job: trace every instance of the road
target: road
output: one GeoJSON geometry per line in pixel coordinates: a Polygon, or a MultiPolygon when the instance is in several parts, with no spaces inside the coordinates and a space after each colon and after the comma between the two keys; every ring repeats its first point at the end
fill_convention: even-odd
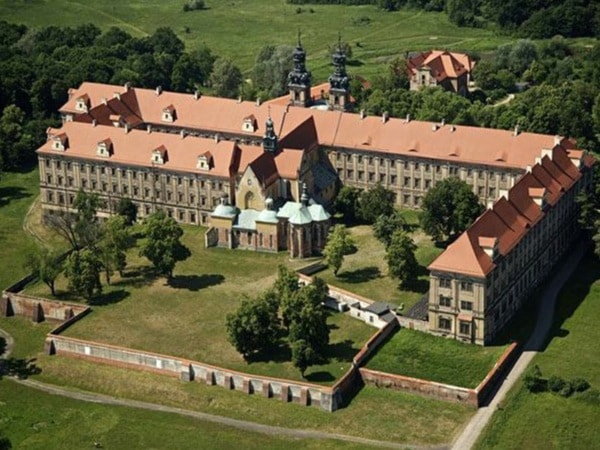
{"type": "Polygon", "coordinates": [[[542,295],[543,300],[540,304],[538,311],[535,329],[525,345],[522,353],[505,379],[493,398],[487,406],[481,407],[469,422],[452,446],[452,450],[464,450],[471,449],[489,422],[494,412],[526,369],[533,358],[543,347],[552,326],[556,303],[560,290],[575,270],[588,248],[586,243],[581,242],[571,253],[560,270],[546,287],[542,295]]]}

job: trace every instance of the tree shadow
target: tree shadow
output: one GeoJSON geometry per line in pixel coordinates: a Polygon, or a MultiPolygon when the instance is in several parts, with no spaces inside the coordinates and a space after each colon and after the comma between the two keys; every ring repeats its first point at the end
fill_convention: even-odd
{"type": "Polygon", "coordinates": [[[33,195],[25,189],[21,187],[10,186],[0,187],[0,207],[6,206],[12,201],[30,197],[33,195]]]}
{"type": "Polygon", "coordinates": [[[130,296],[130,293],[122,289],[111,291],[111,292],[101,294],[91,299],[88,303],[91,306],[103,306],[120,302],[121,301],[130,296]]]}
{"type": "Polygon", "coordinates": [[[278,363],[287,362],[291,361],[292,356],[290,346],[286,343],[288,342],[280,341],[278,343],[263,350],[252,354],[246,357],[246,362],[249,364],[261,362],[274,362],[278,363]]]}
{"type": "Polygon", "coordinates": [[[370,266],[368,267],[362,268],[351,271],[345,271],[340,274],[338,274],[338,278],[345,282],[355,284],[367,282],[374,279],[380,277],[381,273],[379,268],[375,266],[370,266]]]}
{"type": "Polygon", "coordinates": [[[0,356],[3,355],[6,350],[7,346],[7,344],[6,340],[2,337],[0,337],[0,356]]]}
{"type": "Polygon", "coordinates": [[[314,372],[306,374],[305,375],[305,380],[311,382],[331,382],[335,380],[336,379],[334,375],[333,376],[330,372],[322,371],[316,371],[318,372],[314,372]]]}
{"type": "Polygon", "coordinates": [[[123,273],[123,277],[119,280],[110,284],[113,286],[129,286],[133,287],[138,288],[151,284],[154,279],[155,279],[156,275],[152,268],[148,266],[135,266],[123,273]]]}
{"type": "Polygon", "coordinates": [[[419,293],[426,293],[429,288],[429,281],[425,279],[417,279],[415,280],[411,281],[401,284],[401,289],[419,293]]]}
{"type": "Polygon", "coordinates": [[[205,274],[203,275],[178,275],[173,277],[168,281],[168,285],[176,289],[187,289],[191,291],[198,291],[205,288],[223,283],[225,278],[222,274],[205,274]]]}
{"type": "Polygon", "coordinates": [[[5,360],[0,360],[0,379],[4,376],[11,376],[16,377],[19,379],[25,379],[32,375],[37,375],[43,370],[35,364],[36,359],[34,358],[29,360],[22,358],[9,358],[5,360]]]}
{"type": "Polygon", "coordinates": [[[346,64],[349,66],[355,67],[359,67],[364,65],[364,62],[360,60],[356,59],[351,59],[346,61],[346,64]]]}
{"type": "Polygon", "coordinates": [[[323,355],[325,360],[329,361],[333,360],[337,362],[347,362],[352,360],[358,351],[358,349],[353,346],[354,342],[347,338],[346,340],[332,344],[329,344],[325,350],[323,355]]]}

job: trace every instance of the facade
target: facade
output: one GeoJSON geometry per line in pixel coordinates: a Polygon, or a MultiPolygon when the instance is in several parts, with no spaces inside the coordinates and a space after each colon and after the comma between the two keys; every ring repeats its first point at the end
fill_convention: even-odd
{"type": "Polygon", "coordinates": [[[467,96],[470,76],[474,63],[468,55],[464,54],[445,51],[428,51],[412,57],[408,59],[408,65],[410,81],[410,90],[416,90],[426,87],[432,87],[439,86],[448,91],[467,96]]]}
{"type": "Polygon", "coordinates": [[[578,221],[579,213],[576,201],[577,194],[590,186],[592,158],[577,150],[568,151],[558,145],[552,149],[542,152],[536,163],[510,190],[502,192],[500,198],[478,218],[476,222],[440,255],[428,268],[431,272],[429,298],[429,328],[434,333],[484,345],[490,343],[499,331],[509,322],[531,297],[533,292],[550,273],[580,234],[578,221]]]}

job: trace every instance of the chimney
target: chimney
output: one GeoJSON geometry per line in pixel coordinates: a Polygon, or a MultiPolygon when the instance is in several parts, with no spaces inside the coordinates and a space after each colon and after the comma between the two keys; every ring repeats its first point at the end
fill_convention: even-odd
{"type": "Polygon", "coordinates": [[[92,126],[95,127],[97,126],[97,121],[98,120],[94,119],[92,121],[92,126]]]}
{"type": "Polygon", "coordinates": [[[456,131],[456,127],[453,125],[450,126],[450,131],[452,132],[456,131]]]}
{"type": "Polygon", "coordinates": [[[261,101],[260,97],[257,97],[256,102],[256,106],[260,106],[261,105],[261,101]]]}
{"type": "Polygon", "coordinates": [[[113,98],[115,98],[119,100],[121,100],[121,96],[119,92],[114,92],[113,94],[113,98]]]}
{"type": "Polygon", "coordinates": [[[554,143],[555,147],[557,145],[561,145],[562,140],[561,136],[557,135],[555,135],[554,138],[554,143]]]}
{"type": "Polygon", "coordinates": [[[147,132],[149,135],[152,131],[152,128],[151,124],[147,124],[147,132]]]}
{"type": "Polygon", "coordinates": [[[478,239],[478,243],[479,245],[489,257],[493,260],[498,256],[498,239],[495,237],[488,237],[480,236],[478,239]]]}
{"type": "Polygon", "coordinates": [[[183,130],[180,130],[180,136],[182,139],[185,138],[186,134],[185,130],[181,129],[183,130]]]}
{"type": "Polygon", "coordinates": [[[129,132],[131,128],[129,124],[127,123],[125,123],[125,125],[124,129],[126,134],[129,133],[129,132]]]}
{"type": "Polygon", "coordinates": [[[405,121],[406,123],[410,123],[411,119],[411,118],[410,114],[407,114],[406,117],[405,121]]]}
{"type": "Polygon", "coordinates": [[[194,89],[194,99],[197,100],[200,98],[200,92],[197,88],[195,91],[194,89]]]}
{"type": "Polygon", "coordinates": [[[438,130],[439,126],[438,124],[434,123],[432,125],[432,131],[434,131],[434,132],[438,130]]]}
{"type": "Polygon", "coordinates": [[[162,91],[162,87],[161,86],[157,86],[155,90],[155,94],[158,96],[161,95],[162,91]]]}
{"type": "Polygon", "coordinates": [[[442,128],[445,124],[445,118],[442,118],[441,122],[441,126],[442,128]]]}
{"type": "Polygon", "coordinates": [[[214,137],[215,143],[219,143],[220,139],[220,137],[218,133],[216,133],[214,137]]]}
{"type": "Polygon", "coordinates": [[[544,208],[546,205],[546,192],[545,188],[541,188],[529,187],[528,190],[528,194],[531,198],[540,208],[544,208]]]}
{"type": "Polygon", "coordinates": [[[107,105],[107,99],[104,97],[101,98],[101,103],[105,105],[107,105]]]}
{"type": "Polygon", "coordinates": [[[518,124],[517,124],[514,129],[514,136],[518,136],[520,133],[520,128],[518,124]]]}
{"type": "Polygon", "coordinates": [[[131,82],[127,81],[124,85],[125,92],[128,92],[131,88],[131,82]]]}
{"type": "Polygon", "coordinates": [[[360,112],[360,118],[361,120],[365,118],[365,113],[364,109],[361,109],[360,112]]]}
{"type": "Polygon", "coordinates": [[[386,123],[389,119],[389,113],[386,111],[384,111],[382,115],[382,123],[386,123]]]}
{"type": "Polygon", "coordinates": [[[551,161],[553,158],[553,150],[551,149],[542,148],[541,152],[541,156],[540,161],[541,163],[541,159],[543,159],[546,155],[551,161]]]}
{"type": "Polygon", "coordinates": [[[238,104],[239,103],[242,103],[242,97],[240,94],[237,99],[238,104]]]}

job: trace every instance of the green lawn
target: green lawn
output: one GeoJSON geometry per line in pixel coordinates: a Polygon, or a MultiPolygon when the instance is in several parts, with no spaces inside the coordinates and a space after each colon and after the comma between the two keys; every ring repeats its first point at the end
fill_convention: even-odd
{"type": "MultiPolygon", "coordinates": [[[[496,412],[478,444],[478,448],[519,449],[587,449],[598,448],[600,441],[600,407],[585,402],[575,397],[564,398],[551,393],[531,394],[519,382],[511,391],[501,410],[496,412]]],[[[595,389],[600,389],[600,329],[597,324],[600,320],[600,264],[596,258],[590,257],[584,259],[559,296],[559,304],[552,338],[544,352],[537,355],[532,362],[540,367],[545,378],[554,375],[567,379],[579,377],[585,378],[595,389]]]]}
{"type": "MultiPolygon", "coordinates": [[[[410,289],[399,289],[397,281],[387,276],[387,265],[384,245],[373,236],[371,226],[362,225],[349,228],[351,235],[355,242],[357,249],[356,253],[345,256],[342,266],[336,278],[330,268],[316,274],[331,284],[374,300],[391,302],[397,305],[404,304],[406,311],[424,295],[429,290],[429,279],[426,267],[440,254],[442,250],[434,246],[433,242],[418,229],[411,234],[418,247],[416,253],[417,260],[421,266],[418,282],[410,289]]],[[[408,220],[412,223],[416,220],[414,215],[410,215],[408,220]]]]}
{"type": "MultiPolygon", "coordinates": [[[[291,428],[310,429],[403,443],[440,444],[450,442],[473,413],[472,408],[462,405],[448,403],[373,387],[366,387],[360,391],[347,407],[332,413],[326,413],[318,409],[284,403],[257,395],[251,396],[198,382],[183,383],[176,379],[155,374],[122,369],[75,359],[44,355],[41,351],[45,332],[44,325],[36,325],[25,319],[0,317],[0,328],[10,332],[15,339],[15,355],[34,359],[41,373],[33,377],[44,382],[126,398],[157,403],[255,422],[291,428]]],[[[2,419],[0,414],[0,428],[4,429],[2,419]]],[[[0,392],[4,392],[4,385],[0,385],[0,392]]],[[[7,385],[12,389],[13,383],[7,385]]]]}
{"type": "Polygon", "coordinates": [[[305,449],[364,448],[364,445],[350,444],[339,441],[326,440],[297,439],[280,436],[273,436],[240,430],[235,428],[168,413],[156,412],[124,407],[103,405],[79,401],[48,394],[5,380],[0,382],[2,397],[0,404],[0,428],[10,440],[13,448],[42,449],[76,449],[93,448],[94,442],[99,442],[104,448],[155,449],[167,448],[180,449],[208,449],[237,448],[242,441],[245,449],[285,449],[291,447],[305,449]]]}
{"type": "Polygon", "coordinates": [[[446,339],[409,329],[402,329],[397,332],[382,346],[378,350],[365,366],[370,369],[444,383],[469,388],[475,388],[484,378],[504,351],[507,346],[487,347],[461,343],[454,340],[446,339]]]}
{"type": "Polygon", "coordinates": [[[387,13],[373,6],[302,5],[302,13],[296,14],[298,6],[289,4],[284,0],[266,0],[238,1],[206,0],[208,10],[183,13],[182,8],[185,1],[138,0],[134,1],[106,0],[95,2],[84,0],[40,0],[30,1],[0,0],[0,19],[36,26],[73,26],[92,21],[102,28],[117,26],[136,36],[145,36],[161,26],[171,26],[190,50],[205,44],[217,54],[231,58],[245,71],[250,70],[261,47],[267,44],[295,45],[298,30],[302,30],[302,40],[308,55],[308,66],[314,75],[315,82],[325,81],[331,70],[327,47],[337,41],[338,31],[352,44],[354,65],[349,67],[349,72],[369,77],[378,73],[380,64],[394,56],[402,56],[408,51],[436,48],[454,50],[484,51],[494,49],[501,44],[509,41],[509,37],[499,36],[491,30],[460,28],[450,23],[445,14],[410,10],[387,13]],[[357,25],[358,19],[367,17],[371,22],[366,25],[357,25]]]}
{"type": "MultiPolygon", "coordinates": [[[[244,295],[254,296],[273,284],[279,264],[298,265],[303,261],[290,262],[285,252],[276,255],[223,249],[206,249],[203,242],[204,228],[186,227],[183,242],[191,251],[191,257],[176,266],[173,280],[167,285],[164,278],[155,278],[150,275],[148,261],[139,257],[137,248],[129,252],[130,267],[126,271],[124,278],[115,277],[110,286],[104,286],[104,294],[93,302],[93,313],[64,332],[64,335],[187,358],[240,371],[284,378],[302,380],[299,372],[291,363],[291,354],[287,346],[283,346],[268,357],[247,363],[227,340],[225,325],[225,315],[236,309],[244,295]]],[[[311,367],[306,373],[306,380],[330,385],[346,371],[353,357],[376,329],[340,313],[331,312],[328,321],[331,329],[329,349],[325,363],[311,367]]],[[[66,280],[62,276],[57,283],[57,297],[64,300],[80,300],[68,293],[66,280]]],[[[36,295],[50,296],[48,287],[40,282],[27,288],[26,292],[36,295]]]]}

